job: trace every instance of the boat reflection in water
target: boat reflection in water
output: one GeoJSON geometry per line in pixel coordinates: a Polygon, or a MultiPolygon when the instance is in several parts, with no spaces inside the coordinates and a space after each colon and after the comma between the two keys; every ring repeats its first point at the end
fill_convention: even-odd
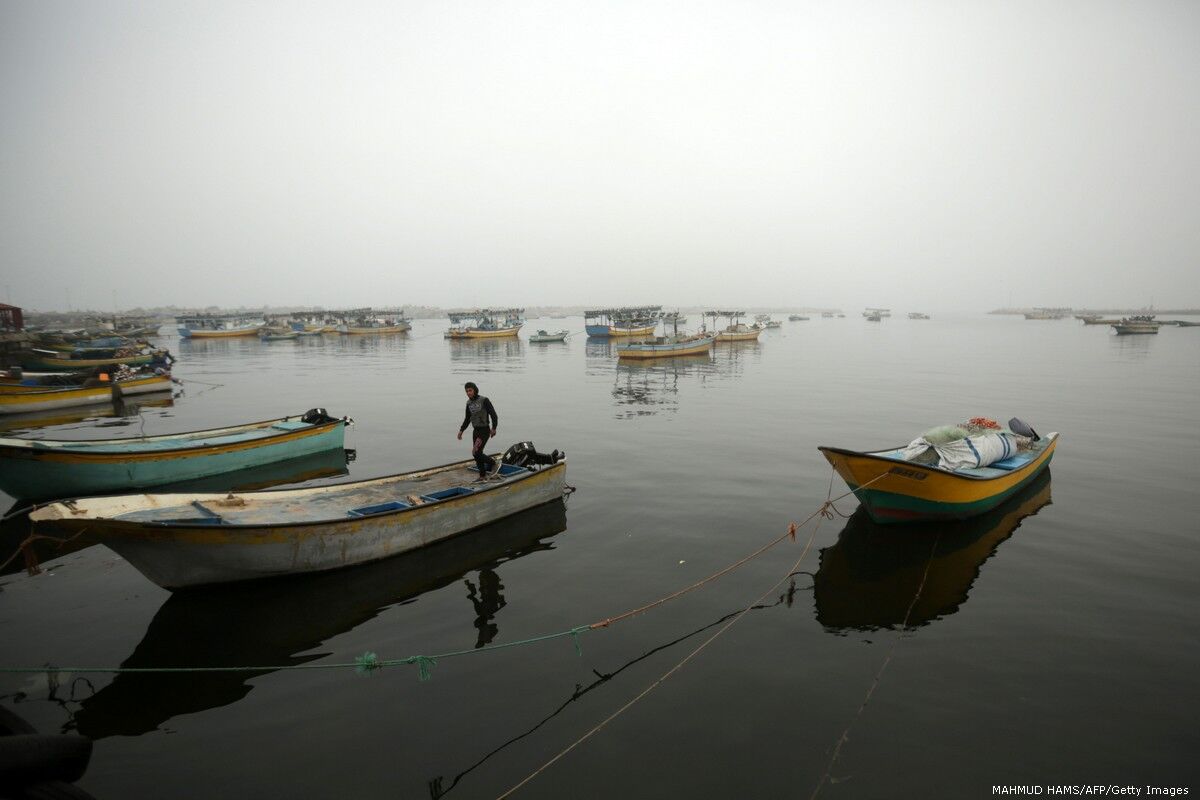
{"type": "Polygon", "coordinates": [[[624,418],[652,415],[664,411],[677,411],[679,405],[677,397],[680,390],[680,379],[690,379],[701,385],[714,373],[711,354],[705,353],[699,355],[628,362],[620,360],[616,365],[612,395],[617,406],[617,418],[624,418]]]}
{"type": "Polygon", "coordinates": [[[522,340],[515,336],[472,339],[448,339],[444,341],[450,352],[450,360],[455,367],[462,367],[468,370],[482,367],[486,370],[499,371],[523,371],[525,366],[522,340]]]}
{"type": "MultiPolygon", "coordinates": [[[[191,491],[252,491],[293,484],[295,488],[320,483],[349,474],[347,464],[354,459],[356,451],[335,448],[305,456],[227,473],[154,487],[154,492],[191,491]]],[[[30,546],[34,562],[38,564],[82,549],[98,542],[96,538],[85,532],[61,543],[48,539],[36,539],[30,546]]],[[[0,553],[6,554],[15,552],[33,531],[27,514],[20,514],[0,522],[0,553]]],[[[25,568],[25,559],[15,559],[0,571],[0,575],[13,573],[25,568]]],[[[32,509],[32,504],[22,501],[13,506],[5,515],[11,515],[20,511],[23,505],[28,510],[32,509]]]]}
{"type": "Polygon", "coordinates": [[[893,527],[876,525],[861,507],[851,516],[835,544],[821,551],[819,568],[813,581],[817,620],[829,631],[896,629],[906,624],[911,629],[955,613],[965,601],[982,565],[1028,516],[1032,515],[1051,502],[1050,470],[1046,470],[1027,488],[989,513],[960,522],[909,525],[900,533],[893,527]]]}
{"type": "MultiPolygon", "coordinates": [[[[308,652],[326,641],[368,621],[387,608],[456,581],[479,569],[478,581],[468,581],[467,603],[479,633],[477,647],[490,642],[497,632],[494,615],[505,605],[497,571],[502,564],[535,552],[553,549],[553,543],[542,541],[566,529],[565,502],[556,500],[468,534],[406,554],[365,565],[316,574],[173,593],[156,612],[143,638],[122,667],[293,665],[317,660],[325,654],[308,652]]],[[[82,702],[65,728],[95,739],[117,735],[138,735],[155,730],[174,717],[232,704],[250,693],[255,678],[275,670],[262,671],[118,674],[113,682],[82,702]]]]}
{"type": "Polygon", "coordinates": [[[110,420],[95,426],[89,425],[88,429],[118,427],[140,423],[139,414],[145,410],[159,408],[171,408],[175,398],[166,392],[153,395],[136,396],[126,400],[117,400],[107,404],[6,416],[0,419],[0,432],[5,436],[41,429],[103,419],[110,420]]]}

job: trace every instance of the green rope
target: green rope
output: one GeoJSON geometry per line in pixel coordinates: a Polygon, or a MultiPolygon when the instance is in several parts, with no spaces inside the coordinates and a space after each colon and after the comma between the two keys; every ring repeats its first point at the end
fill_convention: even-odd
{"type": "Polygon", "coordinates": [[[583,656],[578,635],[591,630],[591,626],[579,626],[569,630],[481,648],[452,651],[431,656],[419,655],[395,659],[382,659],[374,652],[368,650],[351,662],[317,663],[267,666],[166,667],[57,667],[48,664],[41,667],[0,667],[0,674],[63,673],[94,673],[133,674],[227,672],[268,672],[290,670],[310,670],[353,669],[360,674],[368,674],[386,667],[417,664],[419,681],[428,681],[431,677],[432,668],[440,659],[506,649],[571,636],[578,656],[583,656]]]}

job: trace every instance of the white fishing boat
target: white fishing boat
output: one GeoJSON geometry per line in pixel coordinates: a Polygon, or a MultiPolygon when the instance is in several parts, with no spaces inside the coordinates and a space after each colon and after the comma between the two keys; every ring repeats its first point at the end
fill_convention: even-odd
{"type": "Polygon", "coordinates": [[[558,451],[548,456],[526,451],[524,457],[508,458],[519,446],[512,447],[504,460],[518,463],[497,463],[497,473],[480,481],[473,460],[357,482],[299,489],[220,493],[138,494],[78,499],[48,504],[29,515],[35,525],[70,531],[88,530],[159,586],[170,589],[322,571],[369,562],[411,551],[476,529],[529,508],[561,499],[564,493],[566,465],[558,451]]]}

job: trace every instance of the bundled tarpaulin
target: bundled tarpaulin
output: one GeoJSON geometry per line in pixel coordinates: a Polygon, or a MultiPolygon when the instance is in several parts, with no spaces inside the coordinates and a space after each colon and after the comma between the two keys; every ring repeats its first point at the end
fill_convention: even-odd
{"type": "Polygon", "coordinates": [[[974,436],[966,436],[950,441],[931,441],[924,436],[913,441],[903,450],[902,455],[905,460],[929,462],[924,456],[931,448],[938,456],[938,466],[951,470],[983,467],[1010,457],[1018,453],[1018,444],[1017,437],[1009,433],[987,433],[974,436]]]}

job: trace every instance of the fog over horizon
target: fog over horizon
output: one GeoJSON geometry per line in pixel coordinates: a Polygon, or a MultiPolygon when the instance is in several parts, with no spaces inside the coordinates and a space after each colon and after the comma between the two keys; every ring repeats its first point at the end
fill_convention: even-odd
{"type": "Polygon", "coordinates": [[[1200,2],[949,3],[945,2],[359,2],[354,4],[46,2],[18,0],[0,6],[0,300],[31,309],[239,306],[498,306],[660,304],[666,307],[819,307],[983,311],[1002,306],[1200,307],[1200,2]]]}

